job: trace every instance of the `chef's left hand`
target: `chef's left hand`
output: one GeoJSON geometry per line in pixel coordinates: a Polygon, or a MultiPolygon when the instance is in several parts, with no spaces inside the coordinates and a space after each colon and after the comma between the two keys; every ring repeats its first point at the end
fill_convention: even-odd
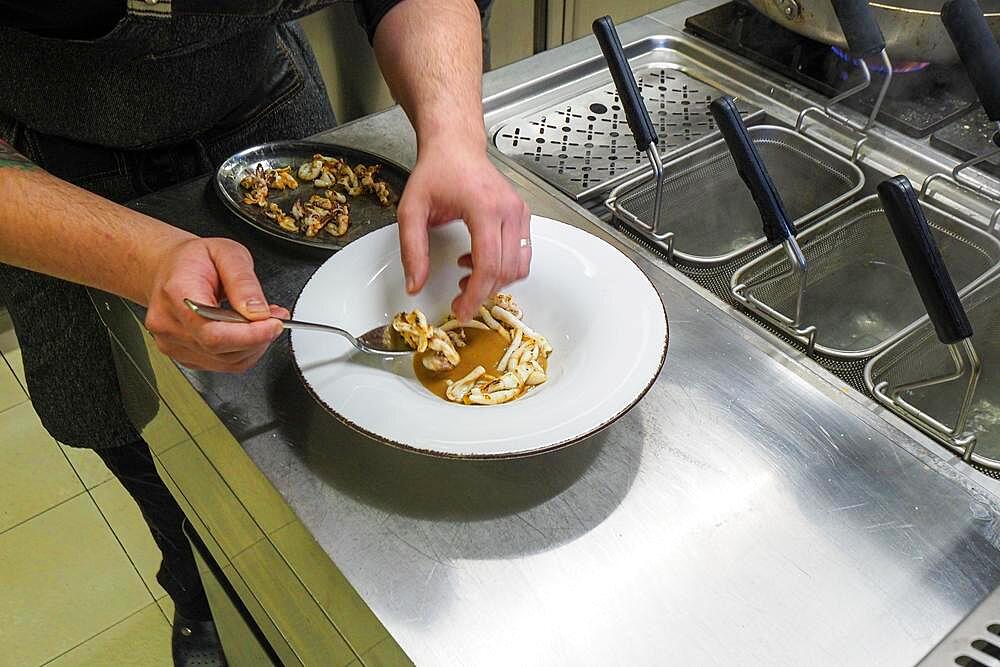
{"type": "Polygon", "coordinates": [[[433,144],[422,147],[398,207],[399,233],[408,293],[414,294],[420,291],[427,280],[429,271],[428,234],[429,227],[460,219],[468,226],[473,251],[459,260],[460,265],[471,269],[471,274],[460,281],[460,293],[452,305],[453,312],[462,321],[471,319],[480,305],[491,295],[505,286],[528,275],[531,260],[529,208],[488,159],[483,146],[474,142],[470,146],[433,144]]]}

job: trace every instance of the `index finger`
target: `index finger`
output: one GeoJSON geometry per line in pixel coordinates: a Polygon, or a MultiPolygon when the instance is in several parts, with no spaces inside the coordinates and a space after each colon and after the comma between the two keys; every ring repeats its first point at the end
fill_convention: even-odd
{"type": "Polygon", "coordinates": [[[194,330],[194,338],[202,348],[213,354],[220,354],[252,350],[269,344],[282,333],[282,326],[280,322],[274,319],[244,323],[218,322],[201,320],[203,323],[194,330]]]}
{"type": "Polygon", "coordinates": [[[462,293],[453,303],[453,309],[457,317],[464,322],[470,319],[480,305],[484,303],[491,294],[499,274],[501,255],[501,232],[499,220],[488,221],[478,217],[467,222],[472,240],[472,256],[473,266],[472,273],[466,286],[462,293]]]}

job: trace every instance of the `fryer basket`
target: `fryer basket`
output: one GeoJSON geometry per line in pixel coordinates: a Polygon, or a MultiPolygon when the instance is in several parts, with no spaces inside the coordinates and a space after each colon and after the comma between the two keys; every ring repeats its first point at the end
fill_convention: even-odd
{"type": "MultiPolygon", "coordinates": [[[[737,302],[805,345],[809,351],[837,359],[859,359],[877,354],[900,337],[905,330],[923,317],[926,312],[892,232],[879,198],[873,194],[817,223],[797,236],[808,266],[802,320],[795,324],[792,317],[799,289],[798,277],[790,271],[782,248],[774,248],[738,269],[731,279],[731,291],[737,302]]],[[[959,293],[966,292],[992,274],[1000,261],[1000,241],[988,233],[930,205],[923,205],[927,220],[959,293]]]]}
{"type": "MultiPolygon", "coordinates": [[[[760,216],[749,192],[741,180],[725,142],[719,140],[665,164],[660,226],[671,236],[658,239],[649,233],[654,217],[656,181],[650,169],[614,189],[606,203],[619,220],[659,242],[671,256],[690,264],[708,266],[723,264],[766,243],[761,226],[760,216]]],[[[759,125],[750,127],[748,131],[781,195],[790,218],[800,228],[850,199],[862,189],[865,177],[858,166],[799,133],[777,126],[759,125]]]]}
{"type": "Polygon", "coordinates": [[[892,398],[897,388],[929,378],[946,375],[955,368],[948,348],[937,339],[932,325],[926,318],[912,327],[897,341],[871,360],[865,368],[865,386],[879,402],[953,451],[963,456],[970,452],[968,460],[990,471],[1000,471],[1000,276],[996,276],[970,291],[962,300],[974,332],[972,339],[981,361],[981,368],[975,385],[964,432],[957,437],[949,436],[940,425],[957,423],[965,392],[969,384],[967,373],[946,382],[941,382],[900,393],[905,402],[923,414],[917,415],[892,398]],[[928,417],[938,424],[929,423],[928,417]]]}

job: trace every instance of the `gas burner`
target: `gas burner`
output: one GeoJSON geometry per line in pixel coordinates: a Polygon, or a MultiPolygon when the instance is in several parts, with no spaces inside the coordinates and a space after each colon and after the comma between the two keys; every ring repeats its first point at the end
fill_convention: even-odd
{"type": "MultiPolygon", "coordinates": [[[[922,71],[926,69],[930,66],[930,62],[902,62],[902,63],[892,63],[892,70],[893,74],[904,74],[922,71]]],[[[884,74],[886,69],[880,58],[865,58],[865,61],[869,68],[869,72],[884,74]]],[[[840,59],[853,65],[859,61],[845,51],[833,45],[830,50],[840,59]]]]}
{"type": "MultiPolygon", "coordinates": [[[[687,18],[685,25],[687,31],[780,74],[829,98],[857,83],[860,76],[849,55],[786,29],[752,8],[735,1],[687,18]]],[[[961,65],[950,66],[922,63],[894,63],[894,73],[906,71],[906,76],[894,76],[878,116],[878,121],[911,137],[923,138],[963,117],[979,106],[978,100],[961,65]]],[[[868,89],[843,103],[865,115],[870,113],[885,75],[880,61],[868,65],[873,79],[868,89]]]]}

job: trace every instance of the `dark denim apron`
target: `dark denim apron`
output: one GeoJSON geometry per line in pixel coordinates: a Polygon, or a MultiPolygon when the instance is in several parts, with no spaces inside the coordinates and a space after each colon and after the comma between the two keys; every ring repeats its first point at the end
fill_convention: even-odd
{"type": "MultiPolygon", "coordinates": [[[[0,136],[50,173],[119,202],[207,173],[232,153],[253,144],[307,136],[336,124],[317,66],[300,28],[286,22],[331,2],[299,0],[128,0],[125,17],[106,36],[88,41],[49,39],[0,26],[0,136]]],[[[29,391],[35,408],[50,435],[67,445],[98,449],[125,445],[140,438],[124,409],[108,336],[84,287],[43,275],[0,264],[0,302],[8,308],[22,349],[29,391]]]]}

